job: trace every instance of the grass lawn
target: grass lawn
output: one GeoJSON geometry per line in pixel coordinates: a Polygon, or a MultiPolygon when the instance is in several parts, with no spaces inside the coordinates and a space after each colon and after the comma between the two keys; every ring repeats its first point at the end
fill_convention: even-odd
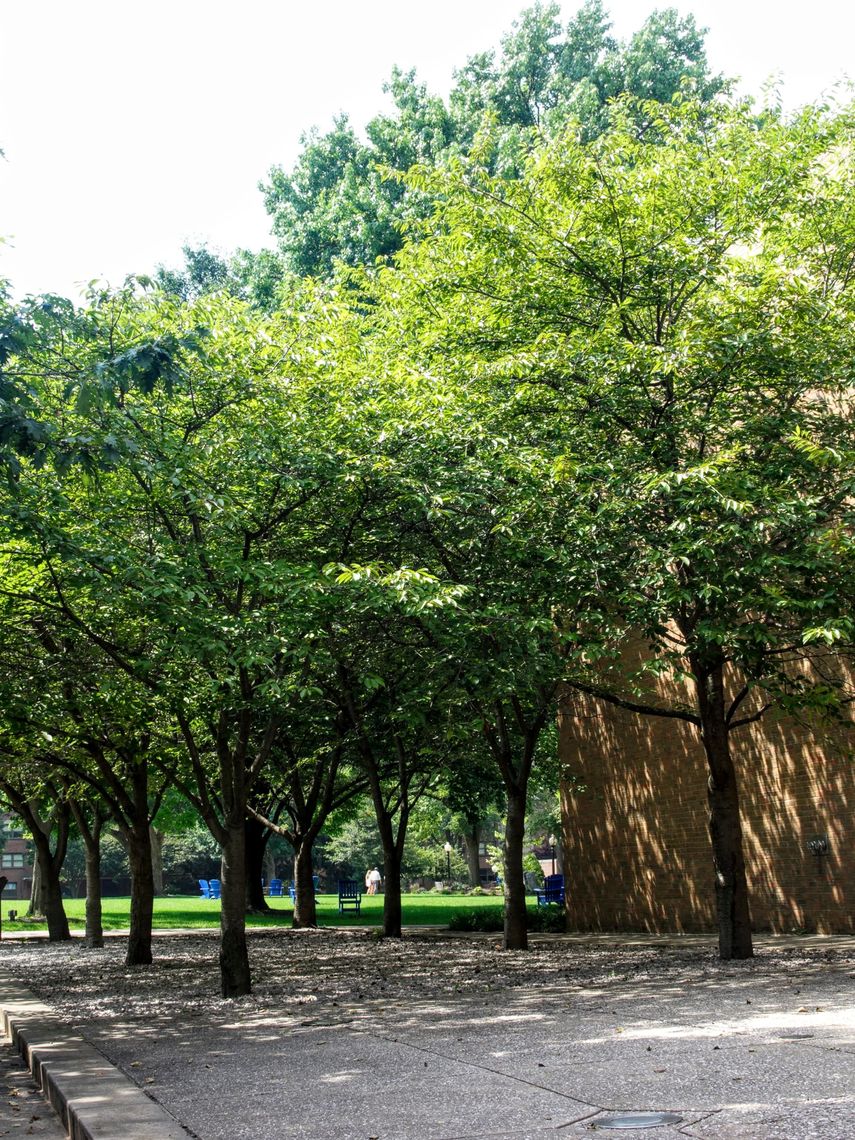
{"type": "MultiPolygon", "coordinates": [[[[498,896],[445,895],[425,893],[421,894],[404,894],[402,898],[403,925],[429,925],[447,926],[452,913],[486,907],[501,911],[502,899],[498,896]]],[[[220,901],[185,896],[154,899],[154,929],[218,927],[220,918],[220,901]]],[[[383,895],[363,896],[361,914],[357,915],[351,911],[339,916],[336,894],[319,894],[317,898],[318,921],[321,926],[382,926],[383,895]]],[[[105,930],[127,929],[129,920],[130,898],[124,897],[103,899],[103,926],[105,930]]],[[[247,925],[251,927],[290,925],[292,910],[290,899],[275,898],[269,901],[273,912],[270,916],[247,916],[247,925]]],[[[82,930],[85,925],[85,899],[66,899],[65,906],[71,930],[82,930]]],[[[9,899],[3,917],[3,931],[11,934],[17,931],[45,929],[46,923],[33,921],[8,921],[9,899]]],[[[11,905],[21,913],[26,907],[26,902],[17,901],[11,905]]]]}

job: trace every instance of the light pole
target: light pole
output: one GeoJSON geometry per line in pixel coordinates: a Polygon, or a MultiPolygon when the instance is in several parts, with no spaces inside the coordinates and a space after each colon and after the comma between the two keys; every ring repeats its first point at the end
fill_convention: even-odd
{"type": "Polygon", "coordinates": [[[447,840],[443,847],[446,854],[447,864],[447,877],[446,881],[449,885],[451,881],[450,864],[450,854],[453,846],[447,840]]]}
{"type": "Polygon", "coordinates": [[[549,838],[549,842],[551,849],[552,875],[554,876],[556,872],[556,838],[554,834],[550,834],[549,838]]]}

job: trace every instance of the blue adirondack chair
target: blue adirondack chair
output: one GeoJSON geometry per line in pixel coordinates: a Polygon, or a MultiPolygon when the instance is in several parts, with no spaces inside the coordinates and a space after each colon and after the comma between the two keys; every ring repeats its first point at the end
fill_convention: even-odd
{"type": "Polygon", "coordinates": [[[283,882],[280,878],[275,878],[270,880],[269,891],[269,897],[283,897],[283,882]]]}
{"type": "Polygon", "coordinates": [[[545,876],[544,887],[535,891],[538,906],[544,906],[552,904],[562,905],[565,901],[564,884],[564,878],[562,874],[545,876]]]}
{"type": "Polygon", "coordinates": [[[209,881],[200,879],[198,882],[200,889],[202,898],[209,898],[211,897],[209,881]]]}
{"type": "Polygon", "coordinates": [[[220,880],[212,879],[209,883],[210,893],[209,897],[213,899],[221,899],[221,885],[220,880]]]}

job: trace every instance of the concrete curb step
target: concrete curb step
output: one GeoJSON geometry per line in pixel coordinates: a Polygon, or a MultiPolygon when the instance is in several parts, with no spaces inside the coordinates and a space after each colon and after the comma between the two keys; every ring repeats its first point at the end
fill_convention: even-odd
{"type": "Polygon", "coordinates": [[[188,1140],[188,1132],[164,1109],[113,1065],[92,1045],[55,1019],[51,1009],[37,1000],[32,993],[4,974],[0,973],[0,1024],[22,1056],[34,1079],[58,1115],[72,1140],[188,1140]]]}

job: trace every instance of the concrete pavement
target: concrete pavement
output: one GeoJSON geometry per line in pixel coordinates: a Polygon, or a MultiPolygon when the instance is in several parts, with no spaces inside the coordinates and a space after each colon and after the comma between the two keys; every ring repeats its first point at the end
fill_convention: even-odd
{"type": "MultiPolygon", "coordinates": [[[[669,1112],[680,1120],[634,1134],[704,1140],[846,1140],[855,1136],[855,979],[851,970],[809,969],[799,978],[752,977],[736,968],[726,977],[697,975],[688,988],[657,976],[586,986],[561,984],[429,1001],[387,1001],[369,996],[323,1010],[266,1008],[250,1001],[235,1004],[233,1017],[213,1027],[198,1010],[136,1024],[102,1022],[85,1028],[86,1040],[51,1022],[50,1013],[6,979],[0,979],[0,1004],[11,1016],[61,1112],[74,1105],[80,1136],[101,1140],[174,1140],[189,1133],[203,1140],[513,1140],[539,1140],[615,1134],[604,1127],[616,1113],[669,1112]]],[[[853,940],[819,939],[818,946],[851,946],[853,940]]],[[[639,935],[639,945],[668,943],[639,935]]]]}

